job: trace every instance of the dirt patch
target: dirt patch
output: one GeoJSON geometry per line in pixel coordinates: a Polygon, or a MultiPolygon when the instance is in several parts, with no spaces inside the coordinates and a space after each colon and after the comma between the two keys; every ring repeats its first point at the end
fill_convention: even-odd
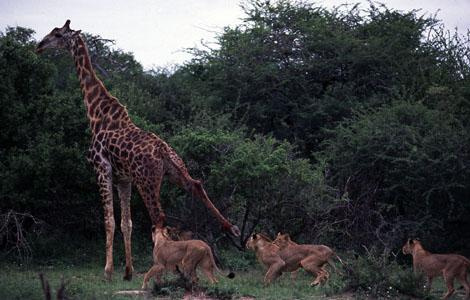
{"type": "MultiPolygon", "coordinates": [[[[218,298],[206,295],[205,292],[201,291],[194,293],[187,291],[189,292],[186,292],[183,298],[183,300],[218,300],[221,298],[218,298]]],[[[236,299],[245,300],[253,300],[256,298],[250,297],[242,297],[236,299]]]]}
{"type": "Polygon", "coordinates": [[[345,293],[332,296],[328,297],[327,297],[324,299],[331,300],[348,300],[357,299],[353,296],[355,295],[351,292],[347,292],[349,293],[345,293]]]}
{"type": "Polygon", "coordinates": [[[154,297],[151,293],[150,291],[140,290],[125,290],[121,291],[117,291],[112,295],[127,296],[134,298],[138,297],[144,299],[154,299],[154,297]]]}

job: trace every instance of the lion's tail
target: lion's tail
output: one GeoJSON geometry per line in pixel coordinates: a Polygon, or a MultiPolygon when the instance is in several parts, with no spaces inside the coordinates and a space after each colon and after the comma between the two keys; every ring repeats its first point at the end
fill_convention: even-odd
{"type": "Polygon", "coordinates": [[[338,259],[338,260],[341,264],[342,265],[344,266],[345,265],[341,258],[335,253],[334,256],[335,254],[336,259],[338,259]]]}
{"type": "Polygon", "coordinates": [[[213,265],[216,271],[217,272],[222,275],[230,279],[233,279],[235,277],[235,273],[231,271],[227,274],[222,273],[222,271],[220,270],[215,262],[215,260],[212,252],[210,248],[208,250],[212,265],[213,265]]]}
{"type": "Polygon", "coordinates": [[[337,259],[341,264],[341,265],[345,266],[345,265],[341,258],[335,253],[333,253],[333,255],[328,260],[328,264],[333,268],[335,272],[343,276],[344,274],[337,269],[333,261],[332,262],[332,258],[333,257],[337,259]]]}
{"type": "Polygon", "coordinates": [[[467,258],[463,256],[462,256],[466,265],[469,270],[470,268],[470,260],[467,258]]]}

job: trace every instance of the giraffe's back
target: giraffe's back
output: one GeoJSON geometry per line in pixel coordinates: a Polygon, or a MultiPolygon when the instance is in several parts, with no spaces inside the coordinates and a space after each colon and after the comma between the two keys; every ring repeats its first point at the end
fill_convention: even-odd
{"type": "Polygon", "coordinates": [[[149,177],[153,177],[153,173],[159,171],[164,173],[173,168],[174,163],[183,168],[186,169],[183,162],[171,147],[154,133],[150,133],[135,126],[135,127],[119,129],[106,132],[104,143],[107,149],[109,160],[112,166],[113,174],[119,178],[131,179],[135,182],[140,176],[149,177]],[[168,163],[169,160],[173,163],[168,163]]]}

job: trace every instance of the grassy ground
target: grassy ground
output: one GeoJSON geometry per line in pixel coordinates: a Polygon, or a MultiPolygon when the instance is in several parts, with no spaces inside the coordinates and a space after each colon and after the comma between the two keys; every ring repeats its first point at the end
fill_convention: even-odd
{"type": "MultiPolygon", "coordinates": [[[[11,264],[4,264],[0,266],[2,271],[0,275],[0,299],[44,299],[38,274],[42,272],[50,284],[54,296],[59,286],[63,277],[66,283],[66,293],[73,298],[80,299],[120,299],[141,298],[141,296],[116,295],[115,292],[126,290],[139,290],[142,283],[144,269],[138,271],[131,282],[124,281],[120,278],[123,273],[118,271],[111,282],[106,282],[103,278],[102,273],[103,269],[101,265],[83,265],[79,266],[71,265],[28,266],[28,267],[11,264]]],[[[226,297],[232,295],[236,298],[247,296],[259,299],[318,299],[325,294],[325,288],[313,288],[309,287],[310,278],[303,274],[299,274],[297,280],[293,281],[286,275],[273,285],[265,288],[262,283],[263,273],[257,269],[252,271],[238,272],[234,279],[220,278],[220,282],[215,286],[210,286],[200,275],[201,281],[200,286],[206,290],[206,294],[219,298],[226,297]]],[[[176,288],[165,287],[170,292],[169,296],[180,297],[185,293],[182,287],[176,288]]],[[[167,279],[174,282],[173,278],[167,279]]]]}
{"type": "MultiPolygon", "coordinates": [[[[182,286],[175,285],[174,277],[167,278],[170,283],[163,287],[160,291],[160,296],[143,297],[142,295],[117,295],[116,292],[123,291],[140,290],[144,274],[151,265],[151,257],[148,245],[134,243],[134,279],[130,282],[122,280],[124,265],[123,251],[118,246],[115,252],[115,276],[111,282],[106,282],[103,278],[104,258],[103,243],[86,243],[71,240],[63,243],[68,248],[49,247],[35,250],[36,257],[42,257],[27,264],[14,263],[4,257],[0,259],[0,299],[44,299],[43,293],[38,275],[42,273],[50,283],[54,300],[56,291],[60,287],[62,278],[66,281],[66,294],[72,299],[172,299],[181,299],[185,293],[182,286]]],[[[298,275],[296,280],[291,280],[290,275],[286,273],[272,285],[265,287],[262,282],[264,273],[252,254],[248,252],[222,253],[223,265],[230,266],[236,270],[236,277],[232,280],[222,277],[217,285],[211,286],[205,280],[203,275],[198,276],[201,280],[199,286],[204,293],[214,299],[253,299],[365,299],[364,294],[337,294],[345,285],[344,279],[333,273],[328,283],[322,287],[309,287],[312,277],[302,271],[298,275]]],[[[442,280],[438,279],[434,282],[432,298],[437,299],[444,293],[445,289],[442,280]]],[[[459,290],[452,299],[462,299],[463,291],[459,290]]],[[[401,296],[397,298],[383,297],[389,299],[413,299],[401,296]]]]}
{"type": "MultiPolygon", "coordinates": [[[[141,266],[136,268],[136,272],[131,282],[121,280],[122,270],[117,269],[112,282],[106,282],[102,277],[103,268],[100,264],[66,265],[62,263],[46,265],[25,266],[3,262],[0,266],[0,299],[44,299],[38,274],[42,272],[49,282],[52,289],[53,299],[63,277],[66,283],[66,294],[73,299],[156,299],[160,298],[171,299],[181,299],[184,294],[184,287],[175,285],[175,278],[170,276],[166,279],[172,283],[163,288],[161,296],[144,297],[140,295],[129,296],[115,294],[120,291],[139,290],[143,279],[143,274],[147,268],[141,266]]],[[[264,287],[262,283],[263,273],[260,269],[237,272],[235,279],[221,277],[219,283],[213,286],[209,285],[200,273],[201,281],[199,285],[206,295],[218,299],[243,298],[272,299],[365,299],[359,295],[332,295],[333,291],[337,290],[335,285],[341,285],[340,280],[334,275],[326,286],[317,288],[308,286],[312,278],[301,271],[296,280],[292,280],[288,274],[283,275],[276,283],[268,287],[264,287]]],[[[441,280],[436,280],[433,290],[433,296],[441,296],[445,289],[441,280]]],[[[464,291],[460,290],[450,299],[461,299],[464,291]]]]}

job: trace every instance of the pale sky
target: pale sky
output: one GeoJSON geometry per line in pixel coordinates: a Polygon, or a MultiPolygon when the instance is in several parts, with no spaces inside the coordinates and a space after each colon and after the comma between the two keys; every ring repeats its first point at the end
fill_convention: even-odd
{"type": "MultiPolygon", "coordinates": [[[[191,57],[182,49],[200,45],[201,40],[212,43],[216,34],[222,32],[223,26],[233,26],[240,23],[243,13],[239,5],[240,0],[79,0],[73,1],[61,0],[0,0],[0,30],[4,31],[7,26],[21,26],[31,28],[36,31],[35,39],[39,40],[54,28],[62,26],[66,19],[71,19],[71,29],[78,29],[116,41],[116,47],[135,54],[136,60],[142,63],[146,69],[154,67],[163,67],[182,63],[191,57]]],[[[439,9],[438,18],[442,19],[449,30],[458,27],[461,34],[465,33],[470,26],[470,0],[383,0],[387,7],[405,11],[422,8],[422,13],[434,14],[439,9]]],[[[353,4],[359,2],[366,8],[367,0],[320,0],[314,2],[330,8],[345,3],[353,4]]]]}

